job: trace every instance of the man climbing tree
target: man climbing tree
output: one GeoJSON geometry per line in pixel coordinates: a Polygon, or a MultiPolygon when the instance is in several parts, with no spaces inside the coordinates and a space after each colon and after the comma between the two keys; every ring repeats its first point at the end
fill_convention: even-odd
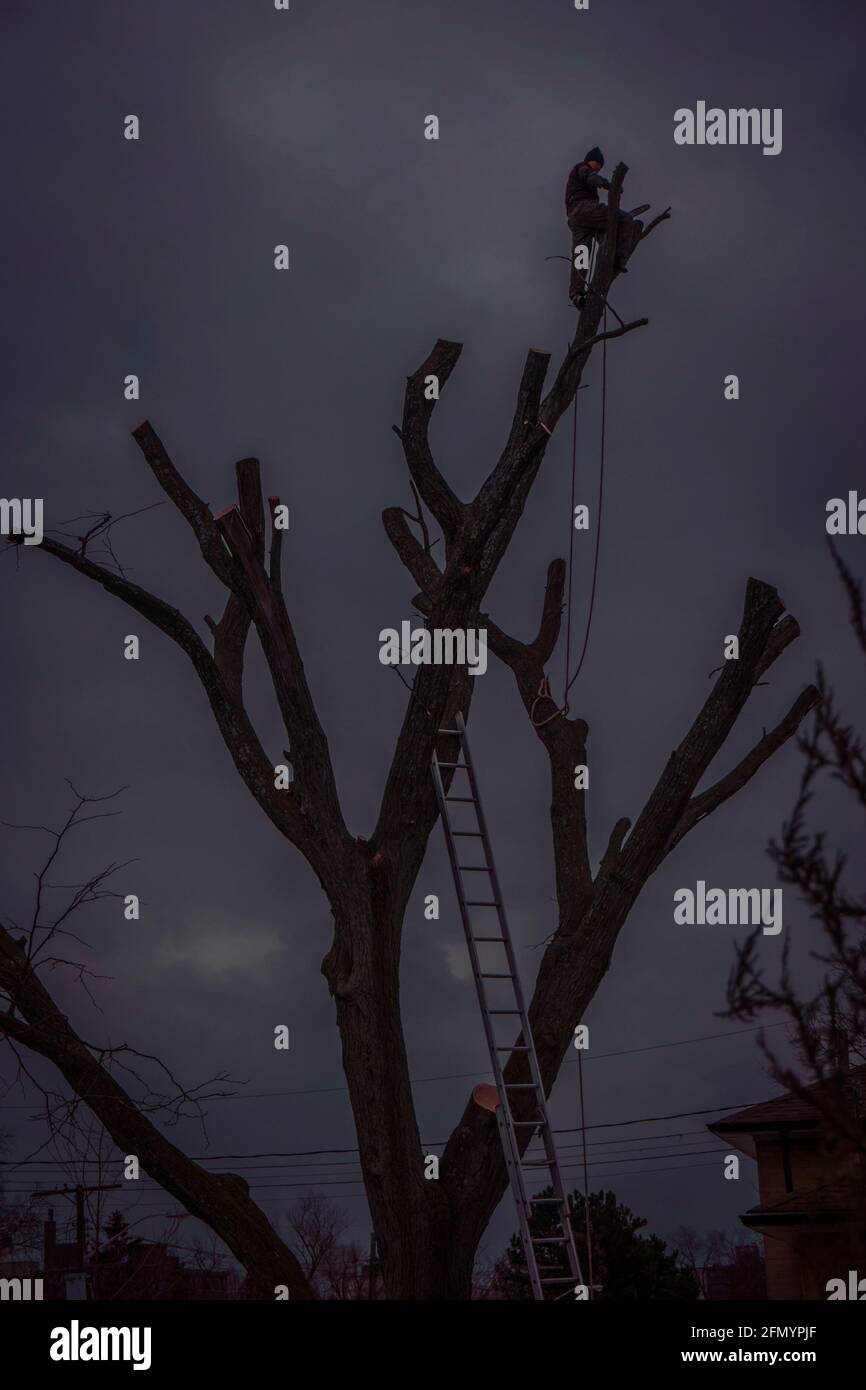
{"type": "MultiPolygon", "coordinates": [[[[599,173],[604,165],[604,158],[599,146],[594,146],[586,154],[583,161],[574,166],[567,181],[565,201],[568,224],[572,234],[570,298],[573,305],[580,310],[584,307],[589,250],[594,239],[603,233],[608,224],[609,206],[599,203],[598,188],[610,190],[611,184],[599,173]],[[582,260],[586,260],[586,269],[580,268],[582,260]]],[[[615,274],[626,273],[628,259],[643,229],[643,223],[617,207],[612,214],[617,224],[616,257],[614,267],[615,274]]]]}
{"type": "MultiPolygon", "coordinates": [[[[455,739],[437,732],[468,716],[475,683],[463,667],[419,665],[388,771],[376,824],[366,839],[352,835],[344,820],[329,748],[309,685],[281,581],[279,500],[263,500],[257,459],[237,464],[238,503],[215,516],[175,465],[152,425],[143,423],[133,436],[158,484],[189,525],[225,602],[221,619],[208,621],[213,649],[175,606],[89,556],[87,539],[71,547],[47,534],[40,549],[118,598],[173,640],[189,656],[237,772],[269,821],[307,860],[328,896],[335,928],[322,967],[333,999],[366,1190],[380,1249],[387,1297],[410,1299],[469,1298],[475,1250],[507,1183],[495,1117],[469,1100],[444,1149],[438,1181],[426,1181],[400,1012],[399,967],[402,920],[438,816],[430,765],[434,750],[443,764],[455,761],[455,739]],[[294,776],[288,787],[274,779],[283,749],[266,752],[244,706],[243,653],[252,627],[261,645],[286,733],[294,776]]],[[[540,962],[529,1012],[545,1089],[549,1093],[574,1032],[610,964],[617,937],[650,874],[693,827],[740,790],[791,736],[819,696],[809,687],[736,765],[703,790],[697,788],[734,727],[754,687],[800,632],[773,587],[750,578],[739,631],[739,659],[727,663],[635,821],[617,819],[594,873],[588,846],[588,791],[575,787],[574,767],[587,761],[588,724],[557,707],[544,674],[558,642],[566,574],[562,560],[550,564],[537,636],[525,643],[506,633],[482,607],[516,529],[556,425],[572,402],[595,344],[637,330],[645,318],[599,332],[604,304],[628,254],[618,210],[626,166],[618,165],[610,182],[606,230],[574,337],[546,395],[549,355],[532,349],[527,358],[505,447],[474,499],[462,501],[434,462],[429,436],[432,412],[460,357],[461,345],[441,340],[407,381],[400,437],[419,510],[413,519],[399,506],[383,512],[385,531],[415,585],[414,605],[432,629],[485,628],[490,649],[513,673],[521,701],[551,765],[551,816],[559,921],[540,962]],[[434,556],[425,507],[442,531],[444,555],[434,556]]],[[[309,1292],[302,1273],[241,1182],[205,1174],[144,1117],[51,999],[22,947],[0,930],[0,984],[11,1004],[0,1016],[0,1033],[50,1059],[100,1118],[123,1153],[137,1153],[143,1170],[206,1221],[246,1265],[261,1296],[283,1282],[295,1297],[309,1292]]],[[[518,1084],[525,1076],[525,1053],[514,1051],[507,1062],[506,1081],[518,1084]]],[[[635,249],[668,213],[641,229],[628,223],[635,249]]]]}

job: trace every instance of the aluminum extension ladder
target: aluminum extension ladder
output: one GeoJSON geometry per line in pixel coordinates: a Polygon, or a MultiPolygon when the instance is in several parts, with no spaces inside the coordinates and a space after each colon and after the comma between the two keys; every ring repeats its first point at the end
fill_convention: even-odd
{"type": "Polygon", "coordinates": [[[527,1015],[504,906],[462,714],[456,714],[457,729],[439,729],[439,736],[457,736],[464,760],[451,763],[432,758],[432,773],[494,1074],[499,1101],[495,1111],[509,1180],[514,1198],[533,1298],[544,1301],[556,1296],[554,1288],[573,1286],[583,1283],[534,1044],[527,1015]],[[563,1246],[570,1276],[545,1277],[536,1256],[538,1247],[563,1246]],[[532,1237],[530,1223],[533,1206],[553,1205],[560,1229],[545,1237],[532,1237]],[[506,1083],[499,1056],[515,1052],[527,1054],[530,1081],[506,1083]],[[529,1197],[527,1191],[527,1170],[548,1168],[554,1197],[529,1197]],[[543,1145],[544,1157],[521,1158],[517,1132],[519,1128],[537,1131],[543,1145]],[[478,943],[499,944],[504,950],[507,969],[483,969],[478,950],[478,943]],[[518,1020],[521,1032],[517,1045],[499,1042],[493,1018],[506,1015],[518,1020]],[[533,1092],[535,1118],[514,1119],[509,1091],[533,1092]],[[484,862],[464,865],[458,854],[457,841],[479,841],[484,862]],[[494,909],[497,929],[482,928],[483,935],[476,934],[471,915],[472,908],[494,909]],[[490,1007],[487,981],[511,982],[494,987],[507,990],[509,1007],[490,1007]],[[451,808],[456,802],[470,807],[471,828],[454,829],[451,808]],[[452,771],[451,791],[457,772],[467,775],[469,796],[458,785],[457,794],[446,794],[442,770],[452,771]],[[468,897],[462,879],[467,873],[484,886],[468,897]]]}

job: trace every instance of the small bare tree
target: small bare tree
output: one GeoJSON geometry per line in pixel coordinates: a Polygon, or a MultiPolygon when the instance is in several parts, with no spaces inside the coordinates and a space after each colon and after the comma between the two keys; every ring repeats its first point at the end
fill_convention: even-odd
{"type": "Polygon", "coordinates": [[[742,1231],[734,1237],[722,1230],[712,1230],[702,1235],[695,1228],[683,1225],[676,1230],[670,1242],[684,1266],[688,1268],[701,1287],[705,1296],[714,1296],[708,1293],[709,1275],[720,1276],[726,1299],[766,1300],[763,1251],[758,1239],[742,1231]]]}
{"type": "MultiPolygon", "coordinates": [[[[854,727],[844,719],[822,667],[818,667],[817,686],[821,697],[810,722],[797,740],[803,759],[803,771],[792,813],[783,826],[780,839],[771,841],[768,851],[783,883],[794,887],[818,930],[810,958],[819,966],[820,980],[813,993],[805,998],[796,983],[787,949],[778,979],[770,980],[762,963],[754,933],[738,950],[728,989],[728,1005],[732,1018],[752,1020],[768,1011],[781,1011],[792,1025],[792,1034],[808,1084],[823,1083],[814,1102],[826,1108],[826,1118],[853,1142],[864,1146],[863,1114],[859,1120],[846,1103],[838,1115],[833,1097],[840,1081],[845,1092],[848,1055],[866,1065],[866,896],[853,883],[845,853],[828,847],[826,833],[809,828],[815,794],[829,781],[845,789],[857,825],[866,827],[866,750],[854,727]]],[[[831,550],[849,597],[852,633],[866,657],[866,627],[863,590],[832,545],[831,550]]],[[[762,1046],[777,1081],[800,1094],[804,1078],[772,1052],[762,1035],[762,1046]]]]}
{"type": "Polygon", "coordinates": [[[381,1297],[379,1279],[375,1268],[371,1271],[364,1252],[356,1242],[337,1243],[325,1258],[323,1269],[324,1298],[340,1301],[363,1301],[381,1297]]]}
{"type": "MultiPolygon", "coordinates": [[[[400,1011],[399,966],[402,922],[438,813],[429,766],[435,750],[443,762],[455,762],[456,741],[437,732],[469,714],[473,684],[465,669],[433,665],[419,667],[385,780],[377,822],[368,838],[352,836],[344,820],[325,731],[320,723],[283,591],[276,497],[263,501],[257,459],[237,464],[238,504],[216,515],[183,477],[149,422],[133,435],[157,483],[190,526],[209,570],[227,595],[220,619],[207,618],[213,650],[175,606],[130,581],[115,565],[94,560],[86,537],[71,545],[48,535],[38,549],[119,599],[178,644],[194,667],[238,774],[273,827],[308,860],[331,905],[335,932],[322,964],[335,1007],[365,1186],[382,1257],[387,1296],[412,1299],[469,1298],[475,1250],[507,1183],[495,1119],[469,1101],[445,1148],[438,1182],[425,1181],[400,1011]],[[275,758],[266,752],[243,705],[243,654],[251,626],[261,643],[286,733],[295,779],[288,790],[275,789],[275,758]]],[[[546,395],[547,353],[529,351],[505,448],[473,500],[458,499],[434,461],[428,432],[434,407],[458,362],[461,345],[441,339],[407,382],[400,438],[419,507],[414,519],[396,506],[383,512],[386,533],[417,588],[414,604],[431,629],[487,628],[489,648],[513,673],[520,699],[549,761],[559,923],[541,959],[529,1012],[545,1087],[550,1090],[577,1025],[609,966],[616,939],[647,879],[691,829],[741,789],[791,736],[819,696],[810,687],[735,766],[702,791],[697,790],[760,679],[800,632],[772,586],[749,580],[739,630],[739,659],[726,665],[635,821],[617,819],[596,872],[589,861],[586,790],[574,789],[574,767],[587,761],[588,723],[556,706],[544,675],[558,642],[567,568],[560,559],[550,564],[538,632],[528,644],[509,635],[483,610],[486,594],[514,534],[553,432],[572,402],[595,345],[641,328],[645,318],[604,331],[602,317],[614,279],[615,227],[626,167],[614,171],[609,197],[612,216],[571,344],[546,395]],[[436,563],[425,508],[443,533],[444,557],[436,563]]],[[[120,1147],[138,1153],[147,1172],[222,1235],[261,1289],[286,1282],[297,1297],[309,1286],[239,1182],[204,1175],[117,1096],[112,1104],[99,1060],[58,1016],[20,947],[0,943],[0,975],[16,1001],[0,1026],[12,1040],[52,1058],[76,1094],[85,1094],[120,1147]]],[[[527,1078],[525,1053],[514,1052],[505,1069],[509,1084],[527,1078]]],[[[650,221],[638,244],[668,215],[650,221]]]]}
{"type": "MultiPolygon", "coordinates": [[[[797,981],[786,943],[779,977],[768,977],[754,933],[738,950],[728,987],[728,1017],[750,1021],[770,1013],[787,1019],[798,1062],[793,1066],[780,1057],[761,1032],[758,1040],[774,1078],[787,1090],[805,1100],[822,1117],[829,1142],[855,1160],[859,1237],[859,1258],[866,1258],[866,897],[862,889],[862,860],[850,867],[845,853],[828,845],[826,832],[813,829],[814,797],[828,783],[844,789],[856,836],[866,830],[866,749],[856,730],[843,716],[822,668],[816,674],[820,699],[810,723],[797,739],[804,765],[792,813],[768,850],[783,883],[795,889],[815,929],[810,957],[818,972],[818,983],[806,994],[797,981]],[[851,1074],[851,1058],[860,1066],[851,1074]]],[[[866,657],[866,608],[863,589],[831,542],[830,549],[849,603],[851,629],[860,652],[866,657]]]]}
{"type": "MultiPolygon", "coordinates": [[[[194,1216],[209,1210],[208,1224],[257,1278],[256,1293],[272,1297],[274,1286],[291,1276],[299,1297],[310,1297],[309,1286],[296,1260],[249,1197],[248,1183],[239,1175],[210,1173],[187,1158],[154,1123],[153,1116],[173,1124],[183,1116],[204,1120],[204,1103],[229,1095],[224,1074],[194,1087],[183,1086],[161,1060],[125,1044],[110,1046],[87,1042],[75,1030],[44,984],[44,975],[58,971],[71,975],[93,1003],[92,987],[99,977],[75,953],[88,945],[80,934],[79,917],[91,905],[120,896],[110,885],[121,864],[111,863],[77,884],[57,885],[51,879],[75,830],[87,823],[116,813],[105,809],[114,797],[90,797],[71,788],[75,801],[60,827],[5,825],[7,829],[45,834],[52,843],[36,873],[32,915],[26,923],[0,920],[0,1034],[17,1071],[13,1084],[34,1088],[41,1098],[46,1135],[30,1158],[44,1150],[55,1155],[77,1180],[84,1177],[82,1166],[96,1157],[103,1174],[107,1167],[106,1134],[125,1154],[139,1156],[145,1169],[158,1157],[163,1186],[194,1216]],[[68,1083],[71,1095],[51,1088],[29,1063],[28,1052],[50,1060],[68,1083]]],[[[88,1194],[89,1214],[99,1242],[102,1194],[88,1194]]]]}
{"type": "Polygon", "coordinates": [[[0,1265],[7,1261],[14,1261],[38,1254],[41,1242],[41,1232],[38,1218],[29,1201],[7,1191],[5,1154],[10,1150],[9,1137],[4,1131],[0,1131],[0,1265]]]}
{"type": "Polygon", "coordinates": [[[288,1213],[286,1221],[292,1236],[292,1242],[307,1278],[314,1288],[327,1287],[328,1274],[345,1263],[337,1259],[342,1236],[352,1223],[349,1213],[328,1201],[324,1194],[311,1189],[295,1202],[288,1213]]]}

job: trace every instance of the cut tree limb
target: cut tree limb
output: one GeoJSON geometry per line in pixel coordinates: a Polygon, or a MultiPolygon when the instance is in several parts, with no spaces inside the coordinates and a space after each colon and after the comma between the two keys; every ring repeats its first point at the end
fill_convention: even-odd
{"type": "Polygon", "coordinates": [[[796,733],[805,716],[821,701],[821,695],[815,686],[809,686],[796,700],[787,714],[771,731],[763,736],[743,759],[724,777],[703,792],[691,798],[667,841],[665,853],[669,853],[691,829],[746,785],[765,762],[796,733]]]}

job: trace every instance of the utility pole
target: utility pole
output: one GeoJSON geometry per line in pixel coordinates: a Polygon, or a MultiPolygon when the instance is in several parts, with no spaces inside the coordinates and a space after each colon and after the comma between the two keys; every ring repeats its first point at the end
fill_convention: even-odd
{"type": "Polygon", "coordinates": [[[578,1066],[580,1113],[580,1121],[582,1138],[584,1183],[584,1206],[588,1269],[588,1299],[592,1300],[594,1291],[593,1280],[593,1266],[592,1233],[590,1210],[590,1198],[586,1138],[585,1109],[582,1064],[582,1050],[578,1048],[578,1066]]]}
{"type": "Polygon", "coordinates": [[[103,1184],[86,1186],[80,1184],[73,1188],[46,1190],[38,1190],[32,1194],[31,1201],[51,1196],[74,1197],[76,1210],[76,1261],[81,1278],[85,1279],[86,1242],[85,1196],[89,1193],[121,1189],[124,1184],[103,1184]]]}

